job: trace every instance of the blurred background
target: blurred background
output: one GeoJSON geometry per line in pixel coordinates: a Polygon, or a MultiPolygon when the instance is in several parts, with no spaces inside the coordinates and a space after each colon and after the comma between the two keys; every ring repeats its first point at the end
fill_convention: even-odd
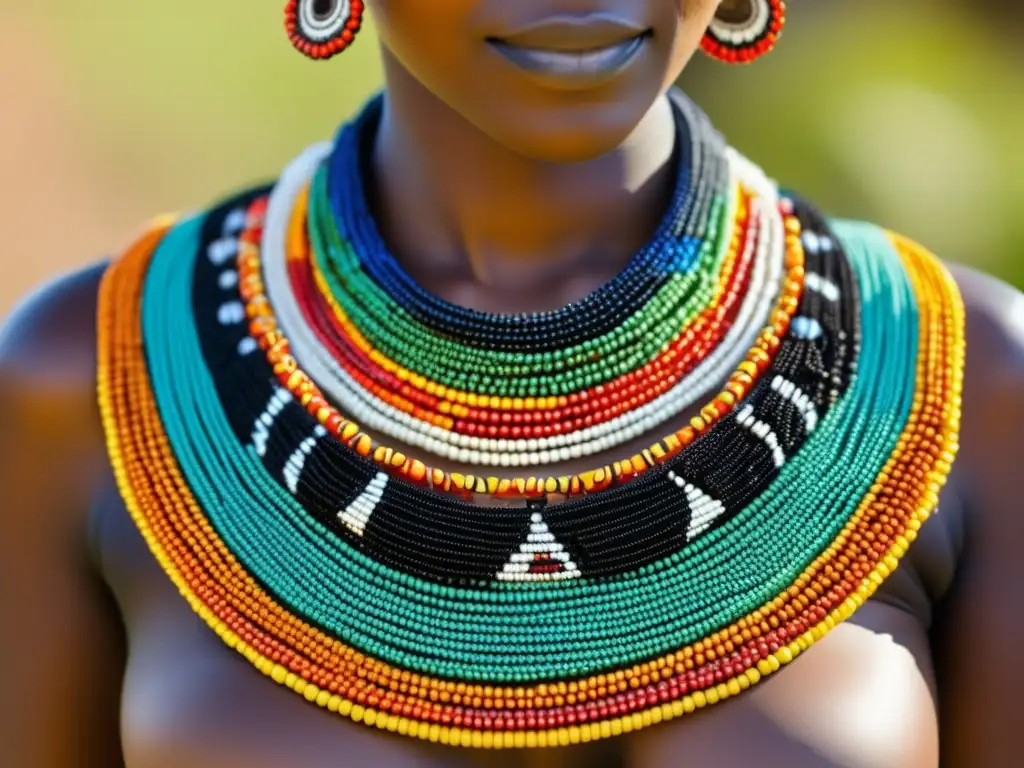
{"type": "MultiPolygon", "coordinates": [[[[284,0],[176,0],[172,4],[131,0],[51,0],[40,4],[1,0],[0,13],[0,315],[5,315],[19,295],[53,274],[80,266],[118,249],[155,213],[197,207],[249,182],[269,178],[305,144],[330,134],[381,83],[371,26],[352,49],[328,66],[308,62],[290,48],[280,23],[284,0]]],[[[779,50],[754,67],[732,68],[700,60],[687,70],[682,83],[732,141],[788,187],[808,195],[833,215],[870,219],[918,239],[950,260],[969,263],[1024,287],[1024,129],[1024,3],[1013,0],[790,0],[790,22],[779,50]]]]}

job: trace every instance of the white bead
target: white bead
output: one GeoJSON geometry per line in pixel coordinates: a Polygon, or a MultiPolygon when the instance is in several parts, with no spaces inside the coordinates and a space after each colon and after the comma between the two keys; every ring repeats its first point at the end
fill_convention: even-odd
{"type": "Polygon", "coordinates": [[[237,285],[238,277],[236,270],[224,270],[218,277],[218,286],[224,290],[228,290],[237,285]]]}
{"type": "Polygon", "coordinates": [[[239,301],[232,301],[221,305],[218,309],[218,321],[223,325],[231,325],[239,323],[245,319],[246,315],[244,306],[239,301]]]}

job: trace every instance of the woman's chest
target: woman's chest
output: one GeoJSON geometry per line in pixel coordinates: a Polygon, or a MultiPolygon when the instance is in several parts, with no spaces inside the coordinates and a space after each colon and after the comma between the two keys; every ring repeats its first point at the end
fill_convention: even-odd
{"type": "Polygon", "coordinates": [[[909,768],[937,766],[937,730],[934,707],[927,680],[929,661],[924,638],[900,612],[886,606],[866,606],[861,617],[873,626],[844,625],[776,677],[737,698],[671,722],[588,745],[516,753],[470,752],[417,741],[360,726],[308,703],[255,672],[246,661],[228,650],[171,595],[139,616],[130,616],[131,650],[123,691],[122,738],[128,768],[235,766],[254,768],[297,765],[318,766],[537,766],[652,767],[711,764],[726,766],[894,766],[909,768]]]}
{"type": "Polygon", "coordinates": [[[243,658],[229,651],[189,609],[153,560],[122,508],[105,512],[100,541],[105,572],[119,602],[129,634],[130,651],[122,700],[122,740],[128,768],[235,766],[258,768],[302,764],[310,766],[544,766],[644,767],[713,764],[728,766],[934,766],[938,764],[938,739],[928,640],[917,618],[887,604],[868,602],[851,622],[841,626],[779,674],[735,699],[638,732],[596,742],[556,749],[491,752],[458,750],[359,726],[308,703],[254,671],[243,658]]]}

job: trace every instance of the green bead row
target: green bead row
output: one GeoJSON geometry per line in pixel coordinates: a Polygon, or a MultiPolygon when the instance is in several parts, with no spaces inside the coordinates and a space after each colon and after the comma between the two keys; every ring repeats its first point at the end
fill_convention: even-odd
{"type": "Polygon", "coordinates": [[[381,352],[400,365],[448,387],[490,395],[520,397],[567,395],[611,380],[646,364],[711,302],[730,242],[722,233],[731,228],[734,212],[720,193],[712,200],[707,237],[693,246],[701,249],[693,271],[672,275],[642,308],[609,333],[567,348],[539,353],[524,353],[468,347],[437,334],[411,315],[362,270],[358,255],[340,233],[332,215],[326,189],[326,173],[322,168],[315,176],[310,189],[309,233],[314,259],[333,297],[360,331],[381,352]]]}

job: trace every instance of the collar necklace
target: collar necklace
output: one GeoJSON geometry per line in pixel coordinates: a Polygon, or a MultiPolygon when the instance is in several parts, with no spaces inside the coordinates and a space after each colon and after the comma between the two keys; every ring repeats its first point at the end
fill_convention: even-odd
{"type": "Polygon", "coordinates": [[[332,147],[314,146],[295,161],[271,189],[251,190],[186,220],[158,222],[109,269],[100,292],[99,396],[111,459],[125,503],[154,554],[191,606],[225,642],[267,676],[331,711],[379,729],[467,747],[557,746],[630,732],[735,696],[786,664],[856,610],[891,571],[933,509],[956,450],[964,348],[962,304],[950,277],[935,258],[903,238],[867,225],[827,221],[802,199],[780,194],[754,166],[724,144],[695,106],[676,94],[681,143],[676,195],[657,234],[617,277],[581,301],[549,314],[502,316],[456,308],[419,288],[382,246],[361,192],[359,161],[376,105],[341,130],[332,147]],[[635,455],[581,474],[502,478],[490,468],[539,467],[612,449],[702,402],[694,421],[635,455]],[[479,476],[433,469],[431,455],[479,467],[479,476]],[[473,503],[481,492],[505,499],[499,508],[473,503]],[[424,452],[417,459],[391,442],[424,452]]]}

